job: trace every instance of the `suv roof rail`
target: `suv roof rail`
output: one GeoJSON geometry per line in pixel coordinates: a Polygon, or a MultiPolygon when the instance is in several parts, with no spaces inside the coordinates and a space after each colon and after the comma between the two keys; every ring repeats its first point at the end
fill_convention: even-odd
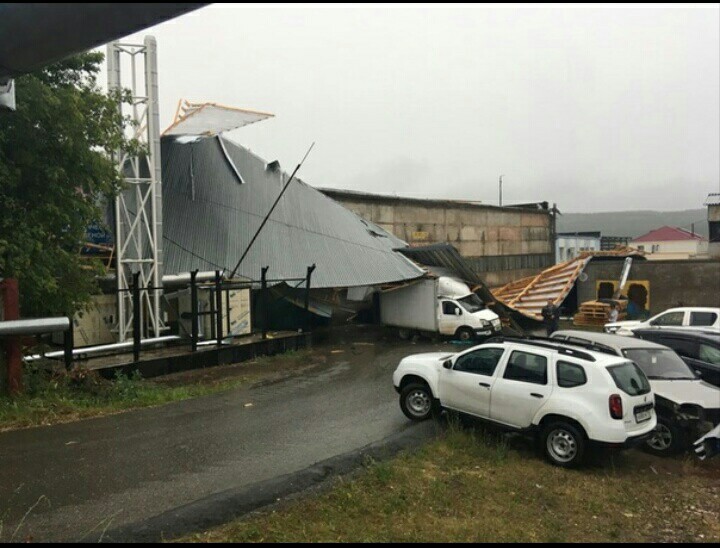
{"type": "Polygon", "coordinates": [[[611,347],[602,343],[591,341],[585,342],[577,340],[575,336],[565,336],[565,339],[549,339],[549,340],[558,342],[564,344],[581,347],[589,350],[611,355],[616,356],[619,354],[611,347]],[[576,340],[568,340],[571,338],[576,340]]]}
{"type": "MultiPolygon", "coordinates": [[[[486,343],[511,342],[515,342],[555,350],[562,354],[593,362],[596,361],[595,357],[585,352],[580,351],[573,348],[568,348],[563,341],[555,341],[544,338],[532,337],[518,337],[496,336],[487,340],[486,343]]],[[[576,345],[572,343],[572,346],[587,346],[580,344],[576,345]]],[[[589,347],[593,345],[586,345],[589,347]]]]}

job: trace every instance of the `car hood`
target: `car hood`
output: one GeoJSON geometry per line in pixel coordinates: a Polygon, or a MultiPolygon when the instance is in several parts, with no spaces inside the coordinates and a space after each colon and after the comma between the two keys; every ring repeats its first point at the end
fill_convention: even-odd
{"type": "Polygon", "coordinates": [[[626,321],[610,322],[605,324],[605,327],[623,327],[627,328],[631,327],[635,327],[641,324],[642,322],[637,320],[634,320],[630,321],[626,321]]]}
{"type": "Polygon", "coordinates": [[[401,364],[426,365],[439,364],[453,357],[454,353],[442,352],[436,352],[434,353],[424,353],[411,355],[404,358],[401,362],[401,364]]]}
{"type": "Polygon", "coordinates": [[[650,383],[655,394],[678,404],[695,404],[701,406],[705,409],[716,409],[720,408],[720,388],[714,386],[701,380],[659,380],[651,379],[650,383]]]}

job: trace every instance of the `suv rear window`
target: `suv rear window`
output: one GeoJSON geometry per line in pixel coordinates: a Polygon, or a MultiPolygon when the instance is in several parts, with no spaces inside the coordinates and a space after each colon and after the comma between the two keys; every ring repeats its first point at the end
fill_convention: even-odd
{"type": "Polygon", "coordinates": [[[577,364],[563,361],[558,361],[557,366],[557,370],[558,386],[565,388],[571,388],[583,385],[588,381],[583,367],[577,364]]]}
{"type": "Polygon", "coordinates": [[[613,379],[617,387],[630,396],[644,395],[650,392],[650,385],[645,375],[635,363],[631,362],[626,362],[615,366],[611,366],[607,368],[613,379]]]}

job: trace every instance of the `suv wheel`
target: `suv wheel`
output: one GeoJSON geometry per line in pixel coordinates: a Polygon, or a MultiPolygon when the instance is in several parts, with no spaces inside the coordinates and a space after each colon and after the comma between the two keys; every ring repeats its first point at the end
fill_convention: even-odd
{"type": "Polygon", "coordinates": [[[651,453],[660,456],[668,456],[678,454],[684,450],[686,445],[684,433],[678,425],[665,417],[658,417],[656,430],[654,432],[652,437],[645,443],[645,449],[651,453]]]}
{"type": "Polygon", "coordinates": [[[457,330],[456,334],[456,338],[464,342],[473,340],[475,338],[475,334],[473,330],[467,327],[462,327],[457,330]]]}
{"type": "Polygon", "coordinates": [[[546,457],[552,464],[563,467],[570,468],[579,466],[582,462],[586,443],[583,434],[579,431],[577,427],[565,422],[554,422],[547,425],[543,430],[541,436],[542,447],[546,457]]]}
{"type": "Polygon", "coordinates": [[[419,383],[411,383],[402,389],[400,396],[400,405],[403,412],[409,419],[417,421],[422,421],[430,418],[434,406],[432,393],[427,385],[419,383]]]}

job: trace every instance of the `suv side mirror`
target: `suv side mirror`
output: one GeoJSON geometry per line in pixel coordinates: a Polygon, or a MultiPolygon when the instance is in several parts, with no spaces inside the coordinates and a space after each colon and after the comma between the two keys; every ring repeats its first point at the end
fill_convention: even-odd
{"type": "Polygon", "coordinates": [[[452,369],[452,360],[448,359],[443,363],[443,367],[448,370],[452,369]]]}
{"type": "Polygon", "coordinates": [[[457,316],[461,316],[462,314],[462,312],[460,308],[456,308],[455,311],[455,315],[457,316]]]}

